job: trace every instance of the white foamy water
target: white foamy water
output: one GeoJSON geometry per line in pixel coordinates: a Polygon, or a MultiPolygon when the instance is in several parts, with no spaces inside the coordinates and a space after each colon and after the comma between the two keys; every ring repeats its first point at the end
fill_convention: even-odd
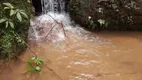
{"type": "Polygon", "coordinates": [[[71,33],[81,35],[83,33],[88,33],[88,31],[86,31],[82,28],[78,27],[78,25],[76,26],[77,25],[73,26],[73,24],[72,26],[73,22],[71,22],[69,15],[66,13],[61,13],[63,14],[50,12],[49,13],[42,15],[38,17],[33,20],[31,20],[31,26],[29,30],[29,40],[33,40],[40,41],[49,40],[53,42],[61,41],[65,40],[65,32],[68,31],[73,32],[71,33]]]}
{"type": "Polygon", "coordinates": [[[76,35],[76,39],[77,38],[82,36],[83,40],[88,40],[90,42],[96,42],[101,44],[101,43],[105,44],[104,43],[108,44],[109,43],[110,45],[110,41],[106,41],[100,37],[94,34],[92,36],[92,33],[82,28],[78,25],[73,22],[73,20],[72,22],[68,13],[56,13],[50,12],[46,14],[45,14],[35,18],[36,19],[31,20],[30,25],[31,23],[31,27],[29,29],[29,34],[28,38],[29,40],[33,40],[37,42],[45,41],[49,40],[48,41],[55,43],[58,42],[63,41],[67,38],[65,37],[72,37],[76,35]],[[70,32],[68,36],[66,33],[66,32],[70,32]]]}
{"type": "Polygon", "coordinates": [[[89,39],[88,35],[85,34],[91,33],[87,31],[82,28],[79,27],[79,25],[77,25],[71,21],[68,13],[65,13],[65,0],[41,0],[42,8],[42,15],[38,17],[37,17],[33,20],[31,20],[31,26],[29,30],[29,40],[34,40],[40,42],[40,41],[44,41],[48,40],[52,42],[57,42],[62,41],[66,39],[66,32],[68,32],[68,31],[72,33],[73,34],[69,36],[79,35],[77,36],[84,35],[84,37],[82,38],[94,41],[93,37],[94,39],[95,37],[98,42],[97,36],[95,35],[91,38],[93,39],[89,39]],[[75,25],[72,25],[73,24],[75,25]]]}
{"type": "Polygon", "coordinates": [[[60,40],[64,40],[65,39],[64,30],[63,32],[64,27],[70,26],[71,22],[69,16],[66,14],[61,14],[55,13],[49,12],[51,13],[48,13],[44,15],[42,15],[33,20],[31,20],[31,26],[29,30],[29,40],[36,40],[40,41],[46,39],[47,37],[51,37],[47,39],[50,39],[60,41],[60,40]]]}

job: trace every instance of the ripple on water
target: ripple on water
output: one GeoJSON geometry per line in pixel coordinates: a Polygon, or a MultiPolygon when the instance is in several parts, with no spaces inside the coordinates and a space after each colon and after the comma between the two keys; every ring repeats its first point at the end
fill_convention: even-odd
{"type": "Polygon", "coordinates": [[[86,56],[86,57],[91,55],[96,56],[100,56],[98,51],[96,50],[90,50],[84,49],[80,49],[75,52],[77,52],[76,56],[86,56]]]}
{"type": "Polygon", "coordinates": [[[71,79],[69,80],[82,80],[95,79],[95,76],[93,74],[81,73],[75,73],[75,76],[70,76],[71,79]]]}
{"type": "Polygon", "coordinates": [[[86,66],[86,67],[94,64],[95,63],[99,63],[99,61],[91,60],[79,60],[77,61],[73,61],[69,63],[72,65],[81,65],[86,66]]]}

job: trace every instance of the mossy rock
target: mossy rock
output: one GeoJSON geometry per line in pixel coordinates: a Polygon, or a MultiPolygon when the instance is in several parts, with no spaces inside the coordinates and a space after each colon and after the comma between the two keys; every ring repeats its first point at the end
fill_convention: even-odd
{"type": "Polygon", "coordinates": [[[93,0],[71,0],[69,4],[69,12],[71,17],[75,22],[84,26],[88,25],[88,17],[90,16],[94,18],[95,18],[94,13],[95,15],[95,5],[92,3],[94,3],[93,0]]]}
{"type": "MultiPolygon", "coordinates": [[[[123,7],[121,8],[120,4],[119,6],[119,10],[122,12],[116,12],[115,9],[110,8],[106,3],[105,1],[108,1],[106,0],[103,1],[105,2],[99,3],[99,0],[70,0],[69,7],[69,13],[71,17],[71,19],[75,21],[77,24],[81,24],[79,25],[86,27],[84,28],[89,28],[90,24],[89,16],[90,18],[91,16],[91,21],[93,25],[95,25],[96,28],[94,29],[102,29],[100,30],[104,29],[107,30],[105,29],[118,30],[138,30],[142,29],[142,26],[140,25],[142,22],[142,6],[139,4],[142,4],[142,1],[140,0],[136,0],[136,2],[137,6],[141,9],[134,10],[130,10],[126,9],[123,7]],[[107,22],[109,22],[109,26],[108,24],[107,27],[105,25],[101,26],[100,25],[97,20],[99,19],[103,19],[107,22]],[[103,15],[99,13],[98,14],[98,9],[100,6],[101,3],[101,8],[102,6],[104,10],[103,15]],[[128,15],[129,18],[129,16],[133,16],[135,18],[131,18],[133,19],[133,22],[131,22],[126,19],[128,15]],[[121,20],[121,18],[116,18],[123,15],[126,15],[126,17],[124,17],[124,20],[121,20]]],[[[118,0],[114,0],[116,1],[118,0]]],[[[109,4],[108,2],[107,4],[109,4]]]]}

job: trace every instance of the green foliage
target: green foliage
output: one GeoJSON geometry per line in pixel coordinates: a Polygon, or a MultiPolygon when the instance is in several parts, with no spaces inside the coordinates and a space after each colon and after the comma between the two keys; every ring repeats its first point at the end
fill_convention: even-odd
{"type": "Polygon", "coordinates": [[[88,27],[91,29],[95,29],[97,25],[93,23],[95,22],[94,21],[90,19],[89,21],[88,19],[88,27]]]}
{"type": "Polygon", "coordinates": [[[27,28],[25,27],[24,29],[23,24],[28,24],[25,22],[29,22],[28,16],[25,11],[17,8],[10,3],[2,3],[1,5],[0,3],[2,11],[1,14],[2,12],[0,19],[0,58],[11,58],[13,57],[18,53],[24,48],[25,48],[25,44],[23,43],[23,39],[21,39],[21,38],[22,37],[27,38],[24,36],[23,37],[22,35],[26,34],[24,33],[26,32],[22,33],[23,32],[22,30],[27,28]],[[20,37],[18,36],[20,35],[22,36],[21,37],[20,37]]]}
{"type": "Polygon", "coordinates": [[[11,5],[13,4],[7,3],[3,3],[4,7],[3,9],[10,14],[6,16],[4,16],[4,17],[0,19],[0,23],[5,23],[5,28],[11,27],[9,28],[15,28],[14,22],[18,22],[17,21],[17,18],[20,22],[22,22],[22,18],[24,17],[28,19],[28,17],[24,10],[17,9],[13,6],[11,5]],[[23,14],[23,17],[22,16],[23,14]],[[18,17],[15,17],[16,16],[18,17]],[[16,20],[16,21],[15,21],[15,20],[16,20]]]}
{"type": "Polygon", "coordinates": [[[9,59],[14,57],[15,56],[18,51],[19,53],[19,49],[22,48],[26,47],[22,39],[20,38],[22,37],[17,36],[16,33],[15,34],[12,30],[8,30],[6,31],[5,31],[3,35],[0,39],[0,45],[1,43],[0,47],[0,51],[1,49],[0,54],[0,58],[9,58],[9,59]]]}
{"type": "Polygon", "coordinates": [[[7,58],[11,58],[13,54],[12,52],[11,54],[12,50],[12,43],[14,42],[14,38],[13,34],[10,33],[10,32],[6,32],[8,33],[5,33],[4,37],[3,35],[2,38],[0,40],[0,44],[1,44],[0,48],[4,50],[1,51],[1,56],[0,57],[3,56],[2,58],[9,57],[7,58]]]}
{"type": "Polygon", "coordinates": [[[86,26],[90,28],[91,29],[97,30],[98,29],[114,29],[118,28],[119,25],[119,29],[127,29],[125,28],[131,29],[132,25],[135,24],[136,21],[132,21],[134,20],[133,17],[134,16],[136,11],[138,11],[139,7],[136,2],[136,0],[70,0],[69,7],[69,12],[72,19],[77,23],[83,26],[86,26]],[[90,19],[88,19],[88,16],[92,18],[90,19]]]}
{"type": "Polygon", "coordinates": [[[133,24],[132,13],[134,10],[139,9],[137,5],[136,4],[135,0],[98,0],[98,4],[97,8],[98,7],[96,11],[97,11],[96,16],[97,14],[97,18],[105,20],[107,23],[108,24],[129,24],[129,25],[133,24]]]}
{"type": "MultiPolygon", "coordinates": [[[[88,27],[91,29],[96,29],[96,28],[98,25],[93,22],[95,21],[93,21],[91,16],[89,16],[88,19],[88,27]]],[[[105,25],[106,23],[105,20],[101,19],[98,19],[97,21],[100,25],[101,26],[105,25]]],[[[106,25],[106,26],[107,26],[108,25],[106,25]]]]}
{"type": "Polygon", "coordinates": [[[40,66],[44,63],[43,62],[41,58],[37,57],[30,57],[28,61],[28,65],[30,66],[27,70],[27,72],[41,72],[42,71],[40,66]]]}
{"type": "Polygon", "coordinates": [[[105,20],[101,19],[96,20],[99,22],[100,26],[104,25],[105,24],[105,20]]]}
{"type": "Polygon", "coordinates": [[[117,25],[121,26],[120,24],[124,25],[125,24],[130,26],[131,25],[135,22],[133,22],[133,16],[132,18],[133,14],[132,16],[134,10],[139,9],[137,5],[136,4],[135,0],[98,0],[97,2],[97,6],[95,11],[97,11],[94,14],[95,16],[93,20],[94,23],[91,24],[95,24],[98,23],[100,24],[96,26],[99,27],[101,27],[101,29],[105,29],[109,26],[107,25],[112,25],[116,26],[117,25]]]}

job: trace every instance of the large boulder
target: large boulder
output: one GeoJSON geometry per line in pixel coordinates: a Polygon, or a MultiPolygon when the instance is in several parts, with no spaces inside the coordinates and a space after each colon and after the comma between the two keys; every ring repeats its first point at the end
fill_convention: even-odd
{"type": "Polygon", "coordinates": [[[95,18],[95,14],[94,16],[95,13],[97,0],[96,2],[93,0],[71,0],[69,4],[69,12],[72,19],[76,22],[84,26],[86,26],[88,23],[88,17],[90,16],[94,18],[95,18]]]}
{"type": "MultiPolygon", "coordinates": [[[[142,0],[131,1],[129,0],[123,0],[127,3],[122,3],[122,1],[120,0],[71,0],[69,4],[69,12],[72,19],[77,23],[81,25],[86,27],[95,26],[95,29],[127,29],[131,30],[138,29],[136,30],[142,29],[142,25],[141,27],[142,21],[142,0]],[[99,19],[103,20],[105,21],[104,25],[100,25],[99,19]],[[111,1],[115,1],[116,2],[111,2],[111,1]]],[[[102,21],[101,23],[103,23],[102,21]]]]}

